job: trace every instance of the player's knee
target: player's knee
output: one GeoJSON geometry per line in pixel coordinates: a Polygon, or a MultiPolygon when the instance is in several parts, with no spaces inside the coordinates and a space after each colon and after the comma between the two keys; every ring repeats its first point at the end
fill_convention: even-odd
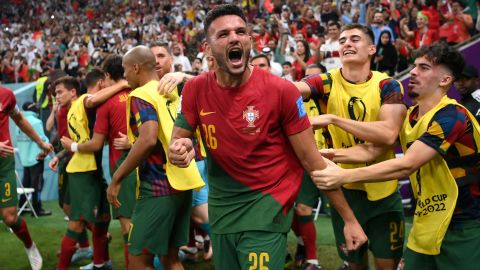
{"type": "Polygon", "coordinates": [[[297,215],[302,216],[307,216],[312,215],[313,211],[312,212],[312,207],[309,206],[304,204],[297,204],[295,210],[297,215]]]}
{"type": "Polygon", "coordinates": [[[17,220],[17,216],[15,212],[15,214],[8,212],[3,214],[3,222],[9,227],[10,227],[16,224],[17,220]]]}
{"type": "Polygon", "coordinates": [[[398,259],[380,259],[376,258],[374,259],[375,269],[380,270],[393,270],[397,269],[398,264],[400,260],[398,259]]]}
{"type": "Polygon", "coordinates": [[[69,229],[76,232],[81,232],[83,231],[85,227],[85,223],[82,221],[74,221],[70,220],[68,224],[68,229],[69,229]]]}

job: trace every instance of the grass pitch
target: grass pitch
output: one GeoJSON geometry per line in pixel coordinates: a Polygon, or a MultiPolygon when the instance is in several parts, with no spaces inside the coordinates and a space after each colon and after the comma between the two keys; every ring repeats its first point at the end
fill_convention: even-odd
{"type": "MultiPolygon", "coordinates": [[[[58,260],[57,253],[59,249],[62,238],[66,230],[67,223],[64,219],[63,213],[56,202],[52,201],[44,203],[44,208],[53,211],[52,216],[35,219],[28,214],[24,215],[26,221],[33,240],[37,245],[43,257],[45,270],[52,270],[56,269],[58,260]]],[[[3,223],[0,227],[0,237],[1,241],[0,250],[0,269],[5,270],[30,270],[29,263],[22,243],[8,229],[3,223]]],[[[316,222],[317,236],[317,252],[320,263],[327,270],[334,270],[338,268],[342,262],[337,255],[335,247],[332,227],[329,218],[325,216],[320,216],[316,222]]],[[[110,255],[113,262],[113,269],[118,270],[125,269],[123,255],[123,242],[118,220],[112,220],[109,231],[112,235],[113,239],[110,245],[110,255]]],[[[196,269],[201,270],[209,270],[214,268],[211,262],[201,262],[196,263],[184,262],[185,269],[190,270],[196,269]]],[[[294,255],[296,247],[296,240],[292,232],[288,234],[288,249],[290,254],[294,255]]],[[[71,265],[70,269],[79,269],[79,266],[90,263],[87,261],[83,261],[75,265],[71,265]]]]}

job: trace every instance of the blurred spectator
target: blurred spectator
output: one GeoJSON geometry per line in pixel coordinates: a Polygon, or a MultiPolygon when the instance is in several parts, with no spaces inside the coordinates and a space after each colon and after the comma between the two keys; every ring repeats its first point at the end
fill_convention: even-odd
{"type": "MultiPolygon", "coordinates": [[[[61,69],[74,76],[78,75],[79,70],[87,70],[100,66],[105,58],[111,53],[122,54],[137,45],[148,45],[154,43],[168,43],[175,57],[176,68],[185,71],[192,71],[191,64],[199,53],[203,53],[205,36],[203,25],[207,11],[223,1],[163,1],[159,0],[143,1],[78,1],[39,0],[8,2],[2,3],[2,16],[0,23],[0,76],[1,82],[34,81],[43,73],[56,69],[61,69]]],[[[279,64],[287,61],[300,63],[289,50],[297,51],[297,42],[302,39],[306,41],[316,64],[321,65],[319,49],[330,36],[327,29],[330,22],[371,24],[372,28],[375,33],[375,44],[378,45],[379,35],[387,26],[391,31],[392,41],[396,41],[397,37],[412,43],[413,47],[417,47],[428,38],[413,37],[405,33],[404,24],[408,24],[408,31],[416,33],[417,27],[417,14],[420,8],[428,18],[428,27],[435,33],[441,24],[448,24],[442,30],[452,44],[460,41],[452,40],[460,31],[461,40],[468,39],[463,33],[476,31],[472,24],[464,24],[469,18],[474,19],[478,18],[476,0],[464,0],[470,17],[463,16],[461,2],[457,0],[426,0],[420,1],[364,0],[278,1],[270,1],[271,7],[265,8],[262,1],[231,1],[242,5],[248,17],[248,30],[254,38],[254,53],[261,53],[265,47],[269,47],[274,56],[271,61],[272,73],[280,73],[279,64]]],[[[399,55],[409,61],[409,48],[400,40],[400,45],[394,44],[402,51],[399,55]]],[[[202,58],[202,71],[206,70],[207,60],[202,58]]],[[[423,34],[421,24],[418,31],[423,34]]],[[[298,70],[298,65],[294,63],[294,69],[298,70]]],[[[399,68],[404,66],[399,63],[399,68]]]]}
{"type": "Polygon", "coordinates": [[[328,26],[328,37],[322,46],[321,44],[319,58],[320,56],[321,63],[328,71],[335,68],[340,68],[342,65],[340,58],[339,48],[340,48],[339,40],[340,34],[340,24],[337,22],[331,22],[328,26]]]}
{"type": "Polygon", "coordinates": [[[271,68],[269,59],[268,58],[265,54],[259,54],[251,58],[250,63],[255,66],[268,72],[271,72],[271,68]]]}
{"type": "Polygon", "coordinates": [[[462,72],[461,77],[455,82],[455,86],[460,94],[461,96],[461,104],[465,106],[475,117],[480,122],[480,100],[473,97],[473,92],[480,92],[479,85],[479,77],[478,70],[474,66],[467,64],[464,68],[462,72]]]}
{"type": "Polygon", "coordinates": [[[308,65],[314,63],[314,58],[311,56],[310,49],[307,42],[304,40],[300,40],[296,42],[297,47],[296,50],[293,50],[293,47],[290,47],[290,52],[294,59],[295,59],[292,65],[293,67],[294,80],[297,81],[301,80],[305,75],[305,71],[308,65]]]}
{"type": "Polygon", "coordinates": [[[174,44],[172,47],[172,51],[174,62],[175,71],[189,71],[188,72],[192,71],[192,67],[189,59],[184,55],[183,54],[180,44],[174,44]],[[178,65],[181,65],[180,69],[178,70],[178,65]]]}
{"type": "Polygon", "coordinates": [[[376,56],[372,59],[373,63],[372,68],[378,71],[387,73],[390,76],[394,76],[398,59],[397,51],[395,47],[392,43],[392,38],[390,32],[385,30],[380,33],[380,41],[376,48],[376,56]]]}
{"type": "Polygon", "coordinates": [[[448,21],[439,28],[439,36],[444,39],[450,44],[460,43],[469,39],[470,39],[470,35],[469,31],[473,28],[473,21],[472,17],[468,14],[464,13],[465,6],[463,2],[458,0],[453,0],[451,4],[451,12],[449,12],[443,17],[448,21]]]}
{"type": "Polygon", "coordinates": [[[420,11],[417,15],[416,26],[417,24],[417,29],[413,30],[409,30],[407,22],[407,18],[402,19],[400,23],[403,35],[409,40],[412,47],[416,49],[421,47],[425,45],[429,45],[438,40],[438,38],[435,31],[429,28],[429,17],[425,11],[420,11]]]}
{"type": "Polygon", "coordinates": [[[332,8],[332,2],[329,0],[324,1],[322,6],[321,13],[321,22],[325,27],[330,21],[337,22],[339,19],[339,13],[336,9],[332,8]]]}
{"type": "MultiPolygon", "coordinates": [[[[376,10],[373,14],[373,22],[370,23],[370,26],[374,34],[375,41],[375,45],[379,45],[380,33],[384,31],[389,31],[391,35],[392,39],[392,43],[394,41],[393,38],[394,34],[391,28],[385,25],[385,20],[383,12],[380,10],[376,10]]],[[[367,25],[369,21],[367,17],[367,19],[367,25]]],[[[367,15],[368,17],[368,12],[367,15]]]]}
{"type": "Polygon", "coordinates": [[[282,74],[282,68],[281,64],[275,61],[274,60],[273,53],[270,47],[264,47],[262,50],[262,54],[264,54],[267,58],[269,60],[269,64],[271,69],[271,73],[280,77],[282,74]]]}
{"type": "Polygon", "coordinates": [[[254,26],[252,36],[254,40],[254,47],[255,53],[260,53],[265,46],[267,46],[268,41],[272,38],[270,36],[267,32],[265,25],[261,24],[254,26]]]}
{"type": "Polygon", "coordinates": [[[292,71],[292,64],[289,62],[287,61],[282,64],[282,75],[281,77],[285,79],[293,82],[292,71]]]}

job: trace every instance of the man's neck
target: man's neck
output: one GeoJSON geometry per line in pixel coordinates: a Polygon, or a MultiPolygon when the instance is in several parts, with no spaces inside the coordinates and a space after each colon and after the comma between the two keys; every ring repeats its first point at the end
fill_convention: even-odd
{"type": "Polygon", "coordinates": [[[439,90],[435,91],[431,94],[422,98],[420,98],[416,100],[419,108],[417,119],[421,117],[427,113],[438,104],[441,100],[446,94],[446,92],[442,90],[439,90]]]}
{"type": "Polygon", "coordinates": [[[139,85],[140,87],[145,85],[151,81],[154,80],[158,81],[159,79],[157,73],[154,71],[147,74],[145,74],[139,78],[139,85]]]}
{"type": "Polygon", "coordinates": [[[248,81],[253,71],[253,67],[251,65],[247,65],[247,66],[244,72],[240,75],[236,76],[231,76],[233,75],[226,73],[228,72],[223,72],[218,69],[215,70],[216,80],[218,84],[222,87],[231,88],[237,87],[248,81]]]}
{"type": "Polygon", "coordinates": [[[370,62],[365,62],[367,63],[357,65],[353,65],[345,66],[341,68],[341,73],[344,79],[345,79],[350,82],[355,83],[360,83],[368,81],[370,77],[370,62]]]}

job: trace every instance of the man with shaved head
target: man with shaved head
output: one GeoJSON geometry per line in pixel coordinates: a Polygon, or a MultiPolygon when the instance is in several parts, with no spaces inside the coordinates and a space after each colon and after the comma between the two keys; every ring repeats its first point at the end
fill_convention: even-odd
{"type": "Polygon", "coordinates": [[[162,257],[162,262],[165,269],[184,269],[178,258],[178,247],[187,244],[191,202],[191,189],[199,187],[203,185],[197,170],[192,166],[182,170],[176,169],[170,170],[165,151],[168,146],[175,116],[169,108],[170,104],[178,101],[168,100],[157,93],[158,79],[155,56],[147,46],[137,46],[126,53],[122,60],[124,75],[133,90],[130,94],[127,101],[127,133],[130,141],[133,145],[125,160],[118,168],[112,177],[112,182],[107,191],[109,202],[115,207],[119,207],[118,195],[121,187],[121,181],[137,167],[140,181],[136,207],[132,216],[129,237],[129,269],[153,269],[153,256],[158,255],[162,257]],[[180,181],[186,179],[184,173],[191,173],[193,168],[193,175],[185,181],[180,181]]]}

